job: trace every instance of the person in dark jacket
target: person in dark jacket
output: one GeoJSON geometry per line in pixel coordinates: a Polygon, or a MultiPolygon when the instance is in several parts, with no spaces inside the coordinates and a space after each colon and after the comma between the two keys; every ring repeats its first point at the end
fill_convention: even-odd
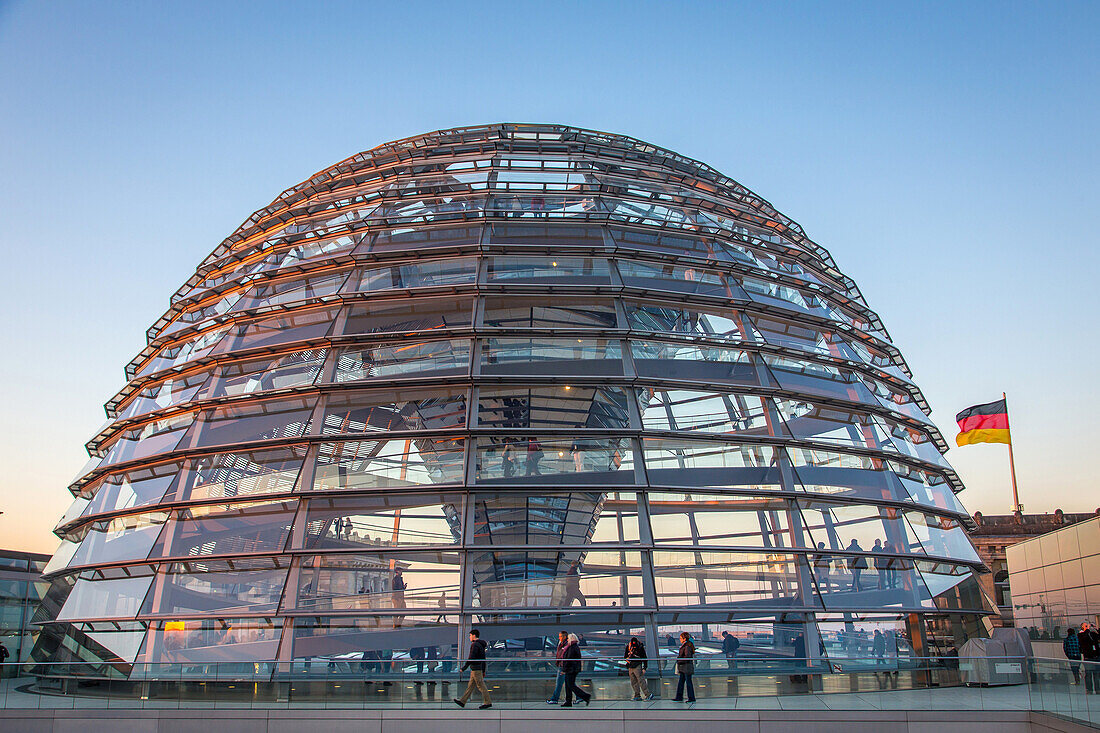
{"type": "Polygon", "coordinates": [[[1100,636],[1093,630],[1088,622],[1082,622],[1081,630],[1078,634],[1078,642],[1081,656],[1085,663],[1084,675],[1087,694],[1100,694],[1100,636]]]}
{"type": "Polygon", "coordinates": [[[462,696],[452,700],[461,707],[465,707],[467,701],[473,693],[475,688],[480,691],[484,702],[478,709],[492,708],[492,704],[489,691],[484,681],[484,675],[486,668],[486,655],[487,643],[479,638],[481,633],[476,629],[472,629],[470,633],[470,646],[467,660],[459,671],[471,670],[468,685],[462,696]]]}
{"type": "Polygon", "coordinates": [[[632,700],[636,701],[653,699],[653,695],[649,692],[646,677],[648,662],[645,647],[637,637],[632,637],[626,647],[624,657],[633,692],[632,700]]]}
{"type": "Polygon", "coordinates": [[[736,668],[736,655],[740,646],[740,642],[738,638],[727,631],[722,631],[722,651],[727,663],[728,669],[732,670],[736,668]]]}
{"type": "Polygon", "coordinates": [[[568,644],[568,633],[563,630],[559,632],[559,640],[556,648],[555,661],[557,672],[554,691],[550,698],[545,701],[549,704],[556,704],[560,701],[560,696],[565,684],[565,677],[562,669],[564,652],[568,644]]]}
{"type": "Polygon", "coordinates": [[[1081,655],[1077,632],[1073,627],[1069,627],[1063,642],[1063,650],[1066,657],[1071,662],[1069,666],[1073,675],[1075,685],[1080,685],[1080,666],[1081,655]],[[1077,664],[1073,664],[1072,661],[1077,661],[1077,664]]]}
{"type": "Polygon", "coordinates": [[[688,703],[696,702],[692,679],[695,667],[695,649],[690,636],[687,632],[681,632],[680,637],[680,645],[676,665],[678,677],[677,691],[673,701],[683,702],[686,687],[687,698],[688,703]]]}
{"type": "Polygon", "coordinates": [[[562,667],[565,678],[565,701],[561,707],[573,707],[572,699],[574,694],[588,706],[592,696],[579,687],[575,682],[582,669],[582,658],[577,634],[569,634],[567,646],[563,653],[562,667]]]}

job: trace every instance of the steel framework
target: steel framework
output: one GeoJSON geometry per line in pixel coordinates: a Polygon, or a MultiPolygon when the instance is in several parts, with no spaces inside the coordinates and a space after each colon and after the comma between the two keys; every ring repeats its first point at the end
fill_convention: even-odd
{"type": "Polygon", "coordinates": [[[594,647],[620,644],[624,634],[644,635],[655,649],[673,630],[693,629],[704,651],[723,629],[741,637],[745,655],[790,655],[800,641],[810,656],[859,654],[862,632],[886,630],[897,654],[936,655],[985,630],[991,605],[973,579],[980,562],[965,533],[960,481],[941,455],[947,448],[903,359],[856,286],[800,227],[754,193],[703,164],[633,138],[563,126],[501,124],[439,131],[385,144],[328,167],[254,214],[203,261],[148,333],[148,346],[126,366],[127,384],[105,405],[110,420],[87,444],[93,458],[70,488],[77,499],[55,529],[64,542],[46,570],[53,584],[37,620],[44,626],[34,653],[37,661],[98,660],[124,671],[133,663],[412,661],[450,656],[472,624],[496,647],[521,656],[551,653],[558,628],[582,631],[594,647]]]}

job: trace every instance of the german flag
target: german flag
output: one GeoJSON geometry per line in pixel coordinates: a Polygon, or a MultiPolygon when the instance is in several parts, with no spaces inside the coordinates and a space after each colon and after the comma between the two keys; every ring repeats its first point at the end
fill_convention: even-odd
{"type": "Polygon", "coordinates": [[[957,445],[961,446],[977,443],[998,443],[1011,444],[1006,401],[1002,399],[994,402],[972,406],[958,413],[956,417],[960,431],[956,439],[957,445]]]}

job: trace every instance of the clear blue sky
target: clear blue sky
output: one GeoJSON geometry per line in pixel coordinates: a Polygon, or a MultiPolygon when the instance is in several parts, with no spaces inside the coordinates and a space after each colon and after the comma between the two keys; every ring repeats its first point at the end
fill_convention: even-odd
{"type": "MultiPolygon", "coordinates": [[[[0,546],[51,551],[57,542],[48,532],[69,503],[65,487],[86,459],[82,446],[104,419],[101,406],[123,383],[123,366],[141,347],[144,333],[201,259],[253,211],[316,170],[385,141],[443,127],[501,121],[557,122],[629,134],[706,161],[770,200],[831,251],[883,318],[934,408],[934,417],[952,443],[956,410],[1009,393],[1022,498],[1029,511],[1092,510],[1100,504],[1094,469],[1100,400],[1097,387],[1098,92],[1100,9],[1099,3],[457,3],[0,2],[0,244],[5,262],[0,415],[0,546]]],[[[947,454],[968,486],[961,498],[970,510],[1009,511],[1006,447],[982,444],[947,454]]]]}

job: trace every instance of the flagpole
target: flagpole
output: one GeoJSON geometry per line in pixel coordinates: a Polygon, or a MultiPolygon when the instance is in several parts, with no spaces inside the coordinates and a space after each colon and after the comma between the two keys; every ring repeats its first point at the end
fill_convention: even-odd
{"type": "Polygon", "coordinates": [[[1002,396],[1005,404],[1006,426],[1009,434],[1009,443],[1008,443],[1010,467],[1014,506],[1014,510],[1022,513],[1023,508],[1019,501],[1016,476],[1015,472],[1012,440],[1007,407],[1007,397],[1006,393],[1002,392],[1002,396]]]}

